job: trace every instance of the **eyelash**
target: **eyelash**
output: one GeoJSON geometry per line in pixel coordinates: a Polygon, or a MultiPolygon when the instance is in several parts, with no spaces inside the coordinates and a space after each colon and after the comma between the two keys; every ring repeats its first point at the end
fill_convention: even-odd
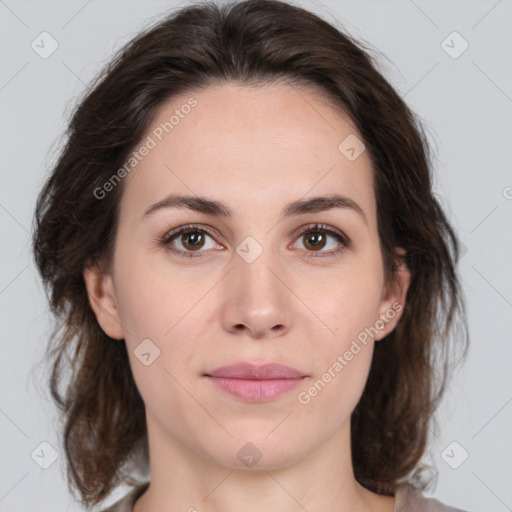
{"type": "MultiPolygon", "coordinates": [[[[158,243],[171,253],[180,257],[188,258],[201,257],[201,253],[206,251],[184,251],[173,249],[169,243],[184,233],[192,233],[199,232],[207,235],[214,239],[215,235],[206,228],[195,224],[188,224],[180,227],[165,234],[159,238],[158,243]]],[[[300,232],[297,236],[297,239],[309,233],[320,233],[324,235],[329,235],[335,238],[341,245],[339,249],[325,253],[314,251],[307,251],[306,258],[331,257],[336,256],[343,252],[351,246],[351,240],[343,234],[333,230],[322,224],[315,224],[307,227],[300,232]]]]}

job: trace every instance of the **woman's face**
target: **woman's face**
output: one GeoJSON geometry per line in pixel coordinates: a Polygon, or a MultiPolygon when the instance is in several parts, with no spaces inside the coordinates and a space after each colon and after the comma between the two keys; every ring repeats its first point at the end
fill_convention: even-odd
{"type": "Polygon", "coordinates": [[[311,90],[276,84],[265,87],[223,85],[175,98],[161,109],[138,149],[139,158],[124,180],[112,275],[99,276],[93,268],[84,272],[92,304],[102,328],[113,338],[125,339],[136,384],[145,403],[150,441],[188,452],[229,467],[278,467],[291,464],[338,440],[346,443],[350,417],[362,393],[369,372],[374,343],[392,331],[399,319],[409,279],[406,269],[399,272],[394,286],[385,286],[378,234],[371,161],[354,126],[311,90]],[[250,376],[235,370],[215,378],[215,369],[241,363],[285,365],[298,371],[298,379],[287,373],[263,373],[250,376]],[[194,223],[188,234],[168,235],[172,230],[194,223]],[[171,196],[189,198],[187,202],[161,203],[171,196]]]}

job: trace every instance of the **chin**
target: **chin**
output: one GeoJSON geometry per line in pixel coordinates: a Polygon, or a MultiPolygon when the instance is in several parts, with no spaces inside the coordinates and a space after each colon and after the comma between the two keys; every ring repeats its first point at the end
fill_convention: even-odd
{"type": "Polygon", "coordinates": [[[242,433],[232,432],[234,438],[221,445],[217,444],[207,451],[209,457],[217,463],[230,469],[269,470],[280,469],[295,464],[307,455],[307,450],[303,449],[307,446],[304,440],[294,439],[286,435],[285,430],[280,437],[275,431],[268,437],[268,430],[257,432],[253,429],[242,433]]]}

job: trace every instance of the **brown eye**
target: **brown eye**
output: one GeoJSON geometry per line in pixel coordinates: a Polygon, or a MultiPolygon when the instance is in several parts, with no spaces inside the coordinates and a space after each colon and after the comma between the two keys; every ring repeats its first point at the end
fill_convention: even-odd
{"type": "Polygon", "coordinates": [[[181,238],[180,240],[182,244],[186,249],[193,250],[201,249],[204,244],[204,234],[199,231],[189,231],[181,234],[181,238]]]}
{"type": "Polygon", "coordinates": [[[306,251],[306,257],[326,257],[335,256],[351,246],[351,242],[349,238],[342,233],[323,225],[318,225],[309,226],[299,234],[299,240],[302,240],[303,247],[298,247],[306,251]],[[330,242],[331,238],[335,242],[330,242]],[[332,250],[322,250],[326,248],[332,250]]]}
{"type": "Polygon", "coordinates": [[[159,239],[159,243],[169,252],[177,256],[190,257],[201,257],[205,253],[209,252],[208,249],[223,248],[215,242],[214,235],[209,233],[206,228],[198,227],[194,225],[186,225],[173,230],[159,239]],[[210,240],[208,246],[208,238],[210,240]]]}
{"type": "Polygon", "coordinates": [[[323,249],[326,244],[326,234],[322,233],[311,232],[302,236],[304,236],[306,241],[304,245],[309,249],[316,250],[323,249]]]}

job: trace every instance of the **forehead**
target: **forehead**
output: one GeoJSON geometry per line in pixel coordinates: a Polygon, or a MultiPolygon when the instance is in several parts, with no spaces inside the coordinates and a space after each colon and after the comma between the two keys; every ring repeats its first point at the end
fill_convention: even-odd
{"type": "Polygon", "coordinates": [[[361,149],[362,138],[349,119],[312,89],[282,84],[259,86],[224,84],[190,92],[173,98],[159,109],[148,130],[135,150],[145,145],[148,149],[126,179],[121,208],[129,203],[129,214],[140,216],[149,205],[162,199],[170,193],[182,193],[223,199],[238,215],[281,209],[282,205],[304,197],[339,193],[354,199],[371,219],[375,214],[372,164],[365,150],[356,159],[348,158],[347,147],[353,145],[358,153],[361,149]]]}

